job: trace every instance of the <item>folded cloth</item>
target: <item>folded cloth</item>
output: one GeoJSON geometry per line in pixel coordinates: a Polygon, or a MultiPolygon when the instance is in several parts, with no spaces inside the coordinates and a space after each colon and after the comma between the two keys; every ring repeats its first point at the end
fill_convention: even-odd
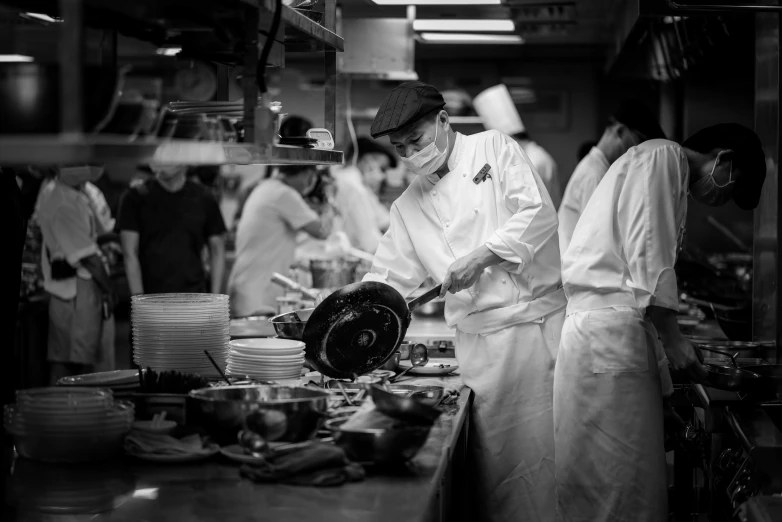
{"type": "Polygon", "coordinates": [[[138,430],[134,430],[125,438],[125,448],[128,453],[177,454],[206,454],[211,452],[211,448],[205,447],[202,438],[197,434],[191,434],[181,439],[177,439],[169,435],[146,432],[138,430]]]}
{"type": "Polygon", "coordinates": [[[240,471],[241,475],[256,482],[277,482],[296,485],[316,486],[320,487],[340,485],[348,481],[359,481],[364,479],[364,470],[360,465],[350,462],[342,449],[336,446],[324,443],[314,443],[291,451],[271,452],[265,456],[264,462],[244,465],[240,471]]]}

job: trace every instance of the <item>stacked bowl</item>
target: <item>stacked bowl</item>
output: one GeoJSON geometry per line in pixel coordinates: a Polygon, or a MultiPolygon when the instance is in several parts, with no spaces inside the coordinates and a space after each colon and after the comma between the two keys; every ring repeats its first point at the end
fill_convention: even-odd
{"type": "Polygon", "coordinates": [[[124,438],[130,430],[134,417],[133,405],[122,401],[114,401],[112,393],[107,390],[76,387],[51,387],[17,391],[17,404],[4,406],[4,428],[12,435],[18,454],[29,459],[47,462],[83,462],[101,460],[121,454],[124,438]]]}
{"type": "Polygon", "coordinates": [[[134,362],[143,368],[148,367],[156,371],[170,370],[219,377],[205,353],[206,349],[221,368],[225,369],[230,335],[229,300],[227,295],[205,294],[148,294],[133,296],[131,314],[132,321],[134,362]]]}
{"type": "Polygon", "coordinates": [[[264,381],[280,381],[300,378],[304,362],[304,343],[300,341],[275,338],[259,338],[257,339],[236,339],[229,342],[230,349],[228,355],[227,374],[234,376],[245,376],[264,381]]]}

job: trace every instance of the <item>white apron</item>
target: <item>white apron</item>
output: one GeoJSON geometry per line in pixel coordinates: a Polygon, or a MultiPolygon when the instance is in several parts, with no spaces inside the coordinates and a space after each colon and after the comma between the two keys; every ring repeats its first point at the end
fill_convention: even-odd
{"type": "Polygon", "coordinates": [[[667,518],[667,497],[661,386],[655,347],[656,332],[634,307],[613,307],[569,313],[563,328],[555,375],[554,406],[557,500],[557,520],[563,522],[664,522],[667,518]],[[631,345],[641,348],[631,351],[631,345]]]}
{"type": "Polygon", "coordinates": [[[554,445],[552,404],[554,369],[562,324],[566,315],[562,309],[536,322],[518,324],[490,334],[469,334],[457,329],[456,353],[464,383],[475,393],[469,435],[471,454],[478,475],[473,482],[481,521],[550,522],[555,519],[554,445]]]}

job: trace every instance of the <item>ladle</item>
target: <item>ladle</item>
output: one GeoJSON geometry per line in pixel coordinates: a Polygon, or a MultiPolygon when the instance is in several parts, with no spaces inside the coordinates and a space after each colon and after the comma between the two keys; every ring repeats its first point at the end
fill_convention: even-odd
{"type": "Polygon", "coordinates": [[[414,368],[424,366],[428,363],[429,358],[426,346],[422,344],[416,344],[411,350],[410,354],[411,366],[388,381],[392,383],[396,382],[408,372],[414,368]]]}

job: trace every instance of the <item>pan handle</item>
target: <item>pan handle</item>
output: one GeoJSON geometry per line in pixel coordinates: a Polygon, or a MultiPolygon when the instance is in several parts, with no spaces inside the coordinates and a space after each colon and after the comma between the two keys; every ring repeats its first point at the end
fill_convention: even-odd
{"type": "Polygon", "coordinates": [[[438,297],[441,290],[442,285],[438,285],[417,298],[413,300],[408,303],[408,307],[411,312],[423,305],[438,297]]]}
{"type": "Polygon", "coordinates": [[[279,285],[294,291],[299,291],[303,293],[309,297],[313,299],[317,299],[319,295],[317,291],[304,287],[298,283],[286,277],[281,274],[275,272],[272,276],[271,281],[279,285]]]}

